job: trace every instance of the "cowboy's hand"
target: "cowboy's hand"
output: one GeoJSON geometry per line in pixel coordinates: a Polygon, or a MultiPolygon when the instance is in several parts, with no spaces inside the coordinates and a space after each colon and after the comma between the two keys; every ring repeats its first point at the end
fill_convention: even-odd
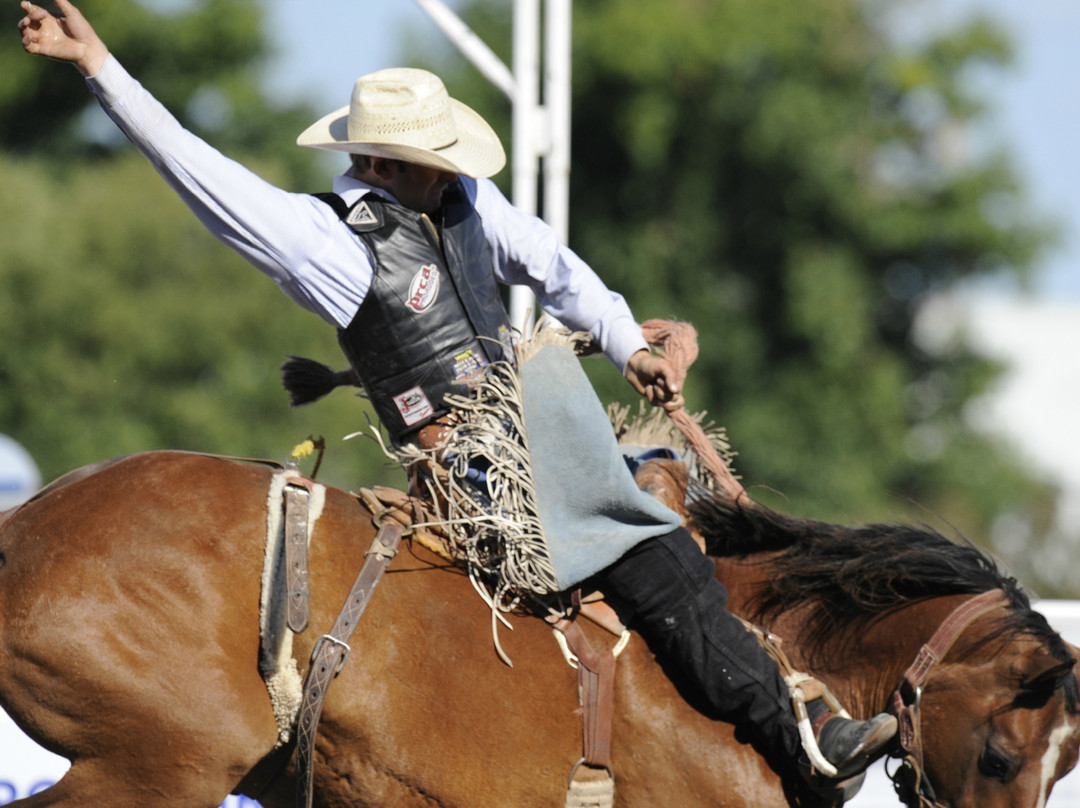
{"type": "Polygon", "coordinates": [[[108,54],[106,46],[83,15],[67,0],[56,0],[56,5],[63,16],[57,16],[26,0],[21,3],[26,15],[18,24],[23,46],[26,52],[74,64],[84,76],[93,76],[99,72],[108,54]]]}
{"type": "Polygon", "coordinates": [[[624,375],[637,392],[655,406],[662,406],[669,412],[682,408],[685,402],[676,382],[674,370],[666,359],[642,349],[632,355],[625,368],[624,375]]]}

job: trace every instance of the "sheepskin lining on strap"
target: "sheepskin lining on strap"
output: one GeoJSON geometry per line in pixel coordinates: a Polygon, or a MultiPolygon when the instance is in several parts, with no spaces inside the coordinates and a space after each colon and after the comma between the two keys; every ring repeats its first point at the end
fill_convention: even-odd
{"type": "MultiPolygon", "coordinates": [[[[267,502],[267,529],[260,599],[260,635],[259,668],[269,693],[279,732],[275,748],[282,746],[289,741],[301,704],[303,683],[292,649],[293,632],[286,625],[287,599],[286,595],[285,532],[283,506],[283,491],[295,472],[284,470],[275,473],[271,478],[267,502]]],[[[325,487],[316,483],[311,489],[307,527],[309,544],[314,527],[322,512],[325,501],[325,487]]]]}

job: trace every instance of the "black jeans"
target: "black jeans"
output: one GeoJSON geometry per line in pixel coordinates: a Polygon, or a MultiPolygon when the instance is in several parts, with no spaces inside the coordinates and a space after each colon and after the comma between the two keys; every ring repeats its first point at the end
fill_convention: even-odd
{"type": "Polygon", "coordinates": [[[777,666],[756,640],[727,609],[727,591],[715,577],[714,563],[702,553],[686,529],[679,528],[671,533],[641,543],[600,574],[598,582],[626,624],[640,633],[689,702],[707,715],[736,724],[741,737],[751,742],[774,763],[791,765],[802,750],[788,691],[777,666]]]}

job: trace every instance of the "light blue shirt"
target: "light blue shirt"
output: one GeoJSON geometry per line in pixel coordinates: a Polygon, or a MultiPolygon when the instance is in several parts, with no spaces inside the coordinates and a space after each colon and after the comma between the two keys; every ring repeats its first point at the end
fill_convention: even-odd
{"type": "MultiPolygon", "coordinates": [[[[293,193],[277,188],[182,127],[174,117],[110,55],[99,73],[87,81],[107,114],[176,191],[209,231],[275,282],[289,298],[340,329],[350,325],[372,282],[373,260],[365,245],[328,205],[305,193],[293,193]]],[[[482,219],[484,231],[492,249],[495,276],[501,283],[528,285],[545,311],[571,329],[589,331],[615,366],[622,371],[631,354],[648,346],[623,297],[608,289],[592,269],[562,242],[545,222],[512,206],[491,180],[460,177],[462,187],[482,219]]],[[[372,187],[343,174],[333,179],[333,190],[350,206],[372,187]]]]}

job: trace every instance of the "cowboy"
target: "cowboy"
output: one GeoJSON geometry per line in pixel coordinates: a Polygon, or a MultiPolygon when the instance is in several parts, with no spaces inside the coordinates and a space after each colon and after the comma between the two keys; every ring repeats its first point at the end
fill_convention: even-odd
{"type": "MultiPolygon", "coordinates": [[[[529,285],[543,309],[569,327],[588,332],[635,389],[655,405],[677,409],[683,402],[668,361],[651,353],[627,305],[541,221],[512,207],[490,180],[506,163],[500,140],[479,114],[449,96],[437,76],[415,69],[385,69],[358,79],[349,105],[327,115],[299,135],[298,145],[350,154],[349,171],[333,179],[333,196],[290,193],[272,186],[184,129],[118,62],[79,11],[67,0],[57,0],[60,17],[26,1],[19,26],[25,51],[75,64],[105,111],[214,235],[275,281],[287,296],[331,324],[393,442],[404,443],[448,411],[443,398],[477,370],[512,360],[509,324],[495,282],[529,285]]],[[[670,510],[638,491],[624,462],[604,456],[591,468],[588,488],[605,484],[605,501],[586,517],[587,552],[577,552],[558,574],[558,586],[571,587],[591,576],[619,603],[621,615],[676,672],[708,714],[735,723],[773,762],[794,762],[803,752],[792,704],[777,665],[726,608],[726,591],[714,577],[714,567],[670,510]]],[[[820,699],[808,704],[817,744],[841,780],[859,775],[895,735],[896,719],[882,714],[864,722],[832,714],[820,699]]],[[[578,435],[595,433],[588,416],[576,415],[586,423],[578,435]]],[[[533,385],[542,400],[546,385],[533,385]]]]}

